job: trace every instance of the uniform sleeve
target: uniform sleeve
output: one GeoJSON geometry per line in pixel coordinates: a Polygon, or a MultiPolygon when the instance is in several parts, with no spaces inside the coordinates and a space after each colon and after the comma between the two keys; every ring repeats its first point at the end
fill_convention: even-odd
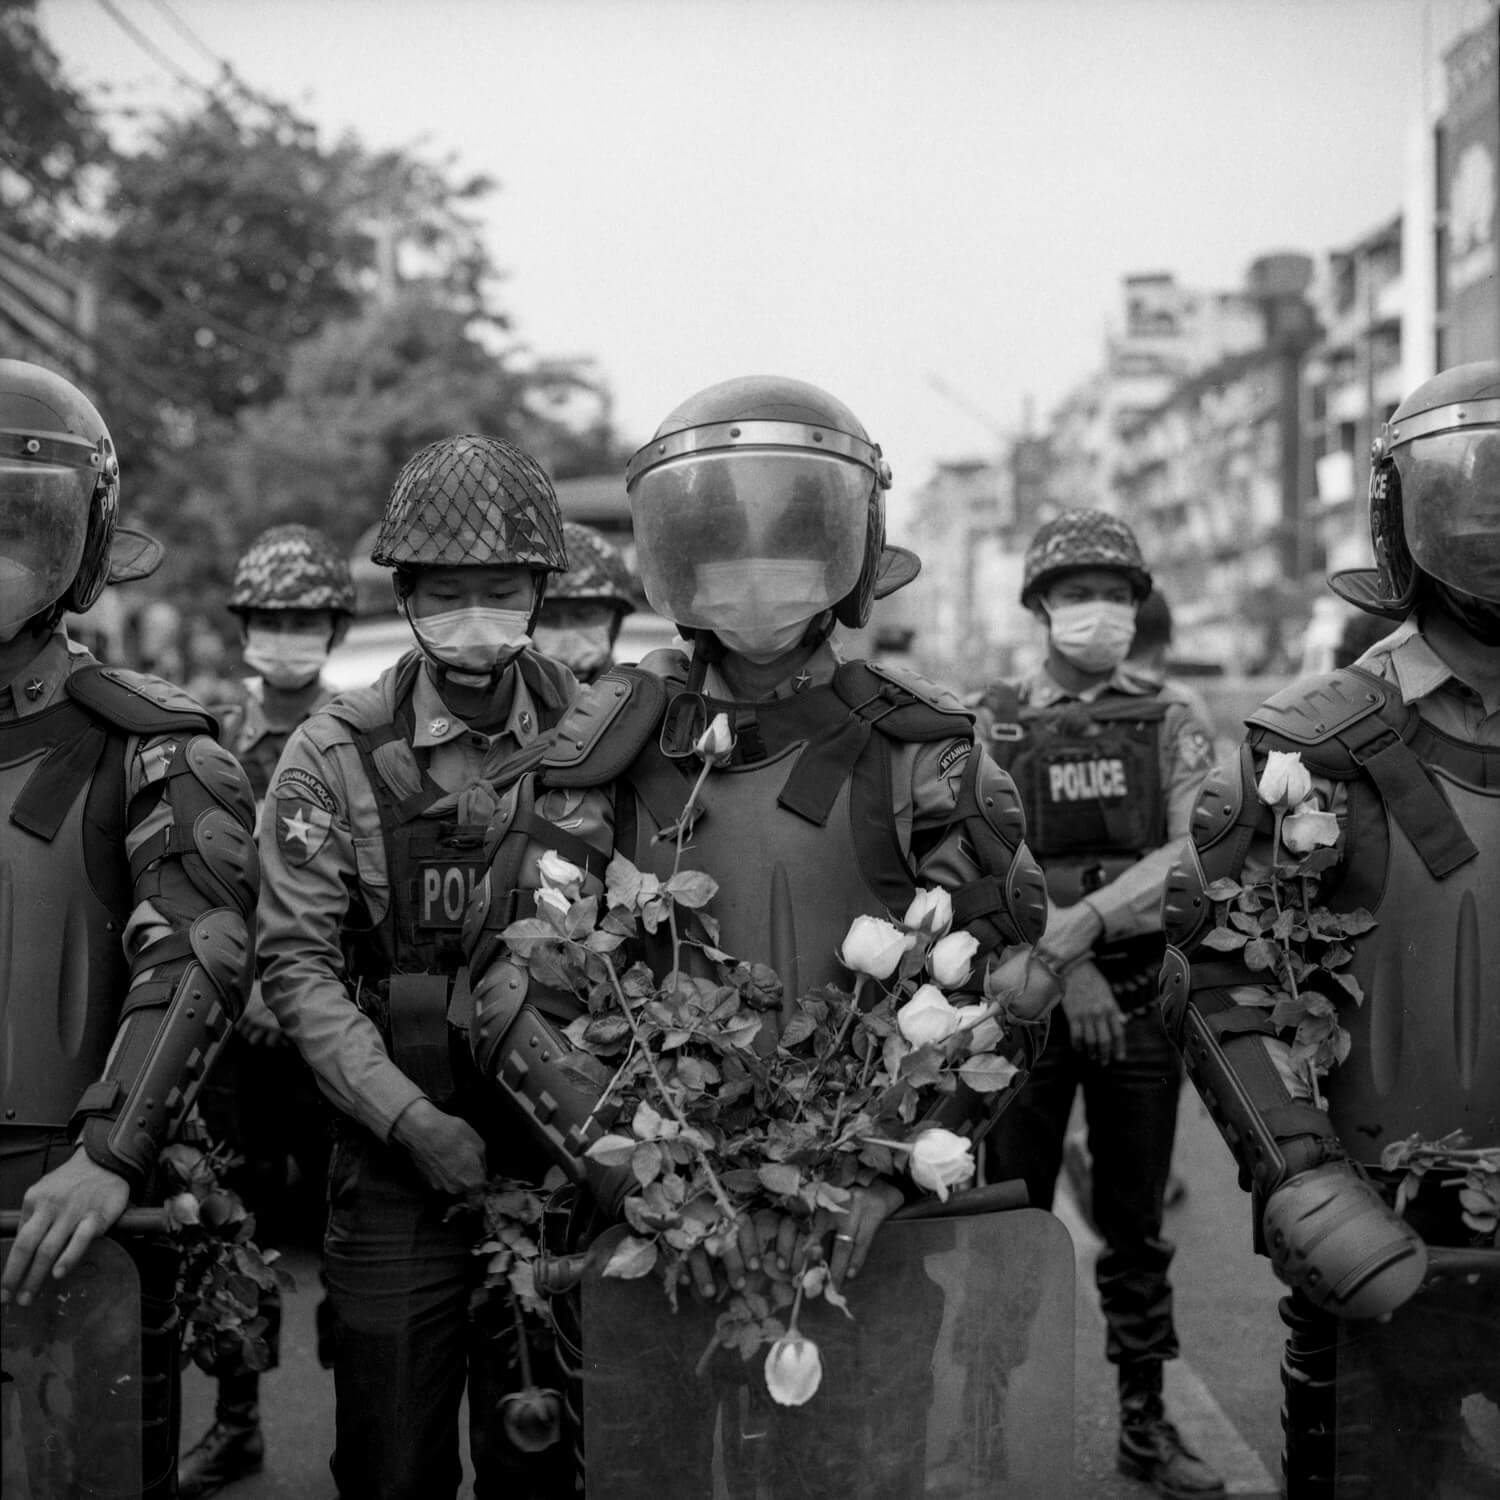
{"type": "Polygon", "coordinates": [[[1172,701],[1162,722],[1160,757],[1166,816],[1167,843],[1121,873],[1115,880],[1084,898],[1103,920],[1102,941],[1116,941],[1160,930],[1160,914],[1166,879],[1184,849],[1199,788],[1214,763],[1213,731],[1190,702],[1172,701]]]}
{"type": "Polygon", "coordinates": [[[356,1006],[347,984],[341,937],[356,891],[370,920],[379,920],[388,909],[389,883],[374,797],[352,744],[320,741],[317,715],[293,733],[278,764],[264,810],[260,834],[263,886],[258,915],[259,963],[263,998],[314,1072],[324,1092],[343,1111],[385,1141],[403,1110],[425,1094],[391,1059],[377,1026],[356,1006]]]}
{"type": "Polygon", "coordinates": [[[126,851],[132,878],[132,906],[121,938],[131,974],[117,1029],[101,1078],[86,1090],[73,1115],[72,1128],[91,1159],[141,1186],[163,1144],[177,1132],[233,1021],[242,1010],[251,974],[250,925],[259,873],[251,828],[254,805],[248,784],[236,761],[206,734],[188,733],[125,740],[126,851]]]}

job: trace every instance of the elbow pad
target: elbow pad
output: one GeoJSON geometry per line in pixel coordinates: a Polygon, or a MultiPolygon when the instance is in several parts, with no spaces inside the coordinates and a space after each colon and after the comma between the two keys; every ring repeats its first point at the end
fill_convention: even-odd
{"type": "Polygon", "coordinates": [[[1025,820],[1020,797],[1012,778],[986,754],[972,754],[955,809],[981,868],[988,872],[953,892],[954,925],[970,931],[979,939],[981,955],[1017,944],[1034,943],[1041,938],[1047,919],[1047,892],[1044,874],[1024,842],[1025,820]]]}

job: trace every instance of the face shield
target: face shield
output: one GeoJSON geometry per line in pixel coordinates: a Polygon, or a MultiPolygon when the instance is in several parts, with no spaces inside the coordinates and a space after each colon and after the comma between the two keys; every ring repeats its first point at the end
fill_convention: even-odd
{"type": "Polygon", "coordinates": [[[1408,548],[1418,569],[1455,589],[1493,603],[1500,603],[1500,425],[1475,426],[1415,438],[1395,450],[1394,459],[1400,475],[1402,519],[1408,548]]]}
{"type": "Polygon", "coordinates": [[[764,649],[839,602],[856,585],[864,558],[873,472],[862,464],[837,454],[796,449],[746,446],[689,452],[646,470],[630,486],[642,586],[654,609],[677,624],[750,641],[764,649]]]}
{"type": "Polygon", "coordinates": [[[0,640],[12,640],[26,621],[60,599],[74,580],[83,554],[88,520],[87,488],[95,481],[92,472],[69,467],[0,461],[0,640]]]}

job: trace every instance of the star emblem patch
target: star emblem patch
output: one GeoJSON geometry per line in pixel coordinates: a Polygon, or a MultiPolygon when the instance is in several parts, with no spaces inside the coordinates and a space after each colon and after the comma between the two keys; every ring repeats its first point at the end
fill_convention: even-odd
{"type": "Polygon", "coordinates": [[[34,702],[41,697],[45,689],[45,681],[38,677],[30,680],[26,683],[24,690],[27,699],[34,702]]]}
{"type": "Polygon", "coordinates": [[[304,866],[318,853],[327,839],[332,820],[330,813],[306,800],[296,796],[277,796],[275,800],[275,828],[278,850],[287,864],[294,866],[304,866]]]}

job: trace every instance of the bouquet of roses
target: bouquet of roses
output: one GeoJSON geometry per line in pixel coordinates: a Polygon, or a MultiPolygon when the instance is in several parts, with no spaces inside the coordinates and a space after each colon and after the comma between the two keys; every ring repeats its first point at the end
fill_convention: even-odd
{"type": "MultiPolygon", "coordinates": [[[[1218,925],[1205,936],[1204,946],[1221,952],[1238,952],[1249,969],[1263,973],[1269,990],[1265,1001],[1278,1028],[1293,1029],[1292,1058],[1318,1107],[1323,1108],[1320,1080],[1348,1057],[1353,1040],[1339,1017],[1344,1006],[1362,1004],[1365,991],[1348,968],[1355,954],[1345,940],[1370,931],[1377,924],[1368,909],[1334,912],[1321,901],[1321,878],[1336,864],[1340,831],[1336,815],[1325,810],[1299,753],[1270,752],[1256,789],[1275,819],[1270,867],[1256,879],[1214,881],[1206,892],[1218,907],[1218,925]]],[[[1433,1142],[1414,1136],[1383,1148],[1382,1167],[1405,1173],[1397,1191],[1396,1208],[1401,1212],[1429,1174],[1459,1191],[1464,1223],[1486,1243],[1500,1244],[1500,1148],[1471,1149],[1467,1137],[1455,1132],[1433,1142]]]]}
{"type": "MultiPolygon", "coordinates": [[[[808,1400],[822,1377],[817,1349],[797,1328],[803,1300],[820,1297],[850,1313],[829,1275],[821,1237],[837,1229],[855,1189],[904,1171],[916,1185],[943,1198],[976,1175],[971,1141],[926,1120],[936,1103],[960,1089],[997,1096],[1015,1080],[1011,1006],[1024,989],[1028,953],[1018,948],[978,978],[976,938],[952,929],[952,902],[943,890],[920,890],[901,918],[856,917],[838,954],[854,981],[787,999],[773,970],[720,950],[716,924],[705,909],[718,889],[709,875],[680,867],[697,788],[679,825],[674,873],[663,880],[616,854],[606,873],[604,896],[582,895],[583,872],[554,854],[543,857],[536,916],[512,923],[503,937],[537,982],[574,994],[583,1010],[566,1030],[577,1051],[569,1066],[600,1096],[593,1117],[602,1128],[587,1152],[598,1165],[630,1174],[622,1211],[629,1228],[602,1269],[606,1277],[658,1277],[674,1306],[692,1256],[735,1263],[746,1227],[793,1221],[801,1248],[790,1264],[767,1254],[726,1299],[713,1342],[750,1358],[769,1343],[764,1373],[772,1396],[788,1405],[808,1400]],[[627,945],[637,934],[665,932],[672,938],[673,966],[660,980],[642,961],[627,962],[627,945]]],[[[705,776],[727,750],[727,724],[715,723],[700,741],[705,776]]],[[[513,1236],[491,1235],[512,1287],[525,1283],[513,1236]]]]}

